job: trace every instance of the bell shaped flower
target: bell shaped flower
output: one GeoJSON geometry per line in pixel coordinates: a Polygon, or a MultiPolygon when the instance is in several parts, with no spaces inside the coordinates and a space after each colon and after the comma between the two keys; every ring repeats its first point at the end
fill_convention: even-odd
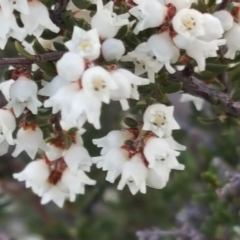
{"type": "Polygon", "coordinates": [[[86,31],[76,26],[74,26],[72,38],[70,41],[65,42],[65,46],[69,49],[70,52],[73,52],[79,54],[80,56],[89,60],[94,60],[98,58],[100,54],[101,45],[100,42],[98,34],[97,29],[92,29],[88,31],[86,31]]]}
{"type": "Polygon", "coordinates": [[[200,111],[203,109],[204,101],[202,98],[196,97],[189,94],[181,94],[180,102],[193,102],[194,105],[197,110],[200,111]]]}
{"type": "Polygon", "coordinates": [[[143,120],[144,122],[143,126],[143,130],[151,131],[160,137],[167,137],[171,135],[172,130],[177,129],[181,128],[180,127],[173,117],[173,113],[174,107],[172,106],[166,106],[162,104],[153,104],[148,107],[145,112],[143,116],[143,120]]]}
{"type": "Polygon", "coordinates": [[[238,40],[240,36],[240,25],[236,23],[233,23],[233,27],[228,31],[225,33],[224,37],[226,40],[227,49],[228,49],[225,55],[224,56],[225,58],[234,59],[236,54],[236,52],[240,50],[240,42],[238,40]]]}
{"type": "Polygon", "coordinates": [[[114,131],[110,131],[105,137],[98,139],[93,139],[92,141],[95,146],[102,148],[101,153],[101,155],[103,155],[107,153],[111,148],[114,148],[123,146],[125,141],[128,140],[132,139],[132,135],[129,131],[125,130],[112,130],[114,131]]]}
{"type": "Polygon", "coordinates": [[[148,170],[144,163],[144,162],[141,155],[139,154],[138,154],[134,156],[129,161],[125,163],[122,170],[121,179],[117,187],[118,190],[122,190],[125,186],[126,185],[128,185],[130,192],[134,195],[139,191],[145,194],[146,192],[146,180],[148,172],[148,170]]]}
{"type": "Polygon", "coordinates": [[[84,92],[90,97],[94,97],[107,104],[110,102],[110,91],[114,89],[117,89],[117,86],[109,72],[103,68],[99,66],[95,66],[90,68],[85,71],[82,77],[82,84],[84,92]]]}
{"type": "Polygon", "coordinates": [[[4,109],[0,109],[0,133],[1,139],[3,136],[5,141],[6,140],[8,144],[13,145],[14,145],[14,141],[12,135],[16,127],[16,120],[13,114],[10,110],[4,109]]]}
{"type": "Polygon", "coordinates": [[[12,80],[8,80],[0,83],[0,90],[4,96],[7,101],[10,101],[10,88],[11,86],[15,81],[11,79],[12,80]]]}
{"type": "Polygon", "coordinates": [[[203,25],[204,19],[203,14],[198,11],[194,9],[190,9],[184,8],[177,12],[173,19],[172,20],[173,28],[177,33],[186,38],[189,39],[201,36],[203,36],[205,33],[203,25]]]}
{"type": "Polygon", "coordinates": [[[129,17],[130,16],[128,13],[119,15],[113,12],[114,2],[111,1],[107,3],[107,4],[103,6],[103,4],[102,0],[97,0],[97,10],[96,14],[92,17],[91,22],[91,24],[92,28],[96,28],[98,32],[98,34],[102,39],[113,38],[117,33],[120,28],[125,25],[129,24],[128,16],[129,17]]]}
{"type": "Polygon", "coordinates": [[[45,151],[45,155],[46,155],[49,161],[53,161],[58,159],[62,157],[65,151],[65,149],[63,149],[53,143],[49,142],[51,143],[47,143],[48,150],[45,151]]]}
{"type": "Polygon", "coordinates": [[[39,148],[43,150],[43,151],[47,151],[48,149],[47,145],[46,144],[43,139],[43,133],[40,128],[35,125],[31,125],[33,126],[24,127],[20,128],[17,133],[16,140],[15,139],[16,146],[14,151],[12,154],[13,157],[17,157],[22,151],[26,151],[26,152],[32,160],[33,159],[34,159],[37,152],[39,148]]]}
{"type": "Polygon", "coordinates": [[[40,188],[47,180],[50,174],[50,169],[48,165],[45,160],[39,159],[28,163],[28,164],[22,172],[13,174],[13,177],[19,181],[21,181],[19,182],[25,181],[27,187],[29,187],[40,188]]]}
{"type": "Polygon", "coordinates": [[[180,51],[179,50],[174,44],[172,40],[167,32],[162,32],[164,33],[157,34],[150,37],[147,42],[147,47],[161,64],[166,67],[167,71],[171,74],[175,72],[175,70],[171,65],[171,63],[176,63],[180,55],[180,51]]]}
{"type": "Polygon", "coordinates": [[[104,59],[104,60],[108,62],[114,60],[118,60],[124,55],[125,51],[125,47],[122,41],[117,39],[111,38],[107,39],[102,43],[101,51],[104,59]]]}
{"type": "Polygon", "coordinates": [[[231,29],[233,25],[234,22],[233,17],[228,11],[224,10],[219,10],[221,11],[217,11],[213,13],[213,16],[219,19],[220,22],[224,31],[227,31],[231,29]]]}
{"type": "Polygon", "coordinates": [[[68,52],[64,54],[60,60],[59,59],[56,65],[58,74],[61,78],[62,78],[67,81],[72,82],[78,81],[81,77],[84,71],[85,67],[84,59],[79,55],[76,53],[72,52],[68,52]]]}
{"type": "Polygon", "coordinates": [[[40,1],[36,0],[31,0],[33,1],[28,2],[29,11],[27,14],[22,12],[20,16],[24,26],[24,28],[27,32],[28,35],[33,35],[37,37],[39,37],[42,33],[44,29],[48,29],[53,32],[58,33],[60,29],[51,21],[47,7],[40,1]]]}
{"type": "Polygon", "coordinates": [[[14,14],[12,12],[11,14],[6,16],[4,13],[3,9],[0,9],[0,22],[1,26],[0,37],[0,49],[4,49],[9,37],[12,37],[20,41],[23,41],[27,34],[25,29],[19,27],[16,21],[14,14]]]}
{"type": "Polygon", "coordinates": [[[149,0],[137,1],[139,0],[134,0],[134,2],[138,4],[137,6],[133,7],[129,10],[129,13],[138,19],[138,22],[133,31],[136,34],[140,33],[139,32],[149,28],[153,28],[158,27],[163,23],[167,14],[167,7],[163,4],[162,4],[157,0],[147,1],[149,0]]]}
{"type": "Polygon", "coordinates": [[[27,78],[23,76],[20,76],[10,87],[10,97],[11,99],[5,108],[9,108],[7,109],[13,108],[14,113],[16,117],[19,117],[22,113],[24,111],[25,107],[29,109],[33,114],[37,114],[38,113],[38,109],[42,104],[37,98],[37,94],[38,88],[36,83],[30,79],[27,78]]]}
{"type": "Polygon", "coordinates": [[[111,72],[111,75],[113,79],[117,86],[117,89],[115,89],[111,90],[110,95],[111,99],[116,101],[120,101],[123,110],[127,110],[130,108],[126,99],[131,98],[132,89],[135,84],[137,86],[142,85],[146,85],[150,83],[150,81],[146,78],[142,78],[138,76],[135,75],[129,71],[125,69],[118,69],[116,70],[111,72]]]}
{"type": "Polygon", "coordinates": [[[107,171],[107,173],[106,180],[112,183],[114,183],[114,182],[118,176],[122,173],[123,167],[126,162],[129,161],[128,152],[124,149],[119,147],[115,147],[110,149],[109,150],[105,155],[92,158],[93,164],[94,162],[97,166],[97,168],[101,168],[104,170],[102,171],[107,171]]]}
{"type": "Polygon", "coordinates": [[[0,3],[2,10],[5,16],[8,16],[13,13],[14,9],[22,13],[29,14],[28,0],[1,0],[0,3]]]}
{"type": "Polygon", "coordinates": [[[204,35],[197,38],[208,42],[209,42],[222,37],[224,32],[222,25],[219,19],[211,14],[206,13],[204,14],[203,15],[203,21],[204,35]]]}

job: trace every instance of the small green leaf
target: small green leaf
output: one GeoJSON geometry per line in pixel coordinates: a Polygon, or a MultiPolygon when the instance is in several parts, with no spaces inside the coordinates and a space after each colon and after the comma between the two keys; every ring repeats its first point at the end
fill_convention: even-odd
{"type": "Polygon", "coordinates": [[[55,75],[57,74],[55,66],[53,62],[45,62],[43,63],[39,63],[37,64],[41,69],[49,74],[55,75]]]}
{"type": "Polygon", "coordinates": [[[85,30],[86,31],[90,30],[91,28],[91,26],[88,22],[83,19],[78,19],[76,22],[77,26],[85,30]]]}
{"type": "Polygon", "coordinates": [[[64,44],[56,42],[53,42],[53,44],[54,48],[58,51],[67,51],[68,50],[64,44]]]}
{"type": "Polygon", "coordinates": [[[15,47],[17,51],[20,55],[25,57],[26,58],[30,60],[34,60],[35,56],[30,54],[30,53],[26,51],[18,41],[15,41],[15,47]]]}
{"type": "Polygon", "coordinates": [[[39,43],[38,39],[35,39],[33,46],[33,48],[35,52],[35,53],[39,54],[43,54],[47,52],[45,48],[44,50],[44,47],[39,43]]]}
{"type": "Polygon", "coordinates": [[[58,35],[58,33],[55,33],[47,29],[45,29],[42,34],[41,37],[42,38],[46,40],[51,40],[57,37],[58,35]]]}
{"type": "Polygon", "coordinates": [[[227,65],[218,64],[210,63],[206,65],[206,70],[207,70],[211,72],[217,73],[219,74],[227,71],[228,67],[227,65]]]}
{"type": "Polygon", "coordinates": [[[61,16],[62,20],[64,21],[66,26],[68,30],[73,31],[73,28],[76,24],[73,14],[71,11],[66,11],[68,12],[64,12],[61,16]]]}
{"type": "Polygon", "coordinates": [[[82,9],[87,9],[93,4],[89,1],[85,0],[72,0],[73,3],[77,8],[82,9]]]}
{"type": "Polygon", "coordinates": [[[67,132],[68,134],[72,134],[78,132],[79,129],[76,127],[72,127],[74,128],[70,128],[67,132]]]}
{"type": "Polygon", "coordinates": [[[127,126],[132,127],[136,127],[138,125],[137,121],[136,121],[133,119],[129,117],[126,117],[124,120],[124,122],[127,126]]]}
{"type": "Polygon", "coordinates": [[[49,137],[45,139],[46,144],[47,143],[51,143],[54,139],[54,137],[49,137]]]}
{"type": "Polygon", "coordinates": [[[67,150],[71,147],[72,143],[72,141],[70,137],[71,136],[66,135],[68,134],[63,133],[62,132],[61,137],[64,142],[65,148],[67,150]]]}
{"type": "Polygon", "coordinates": [[[125,25],[121,27],[115,37],[117,39],[118,39],[122,40],[127,34],[129,30],[129,26],[127,25],[125,25]]]}
{"type": "Polygon", "coordinates": [[[174,93],[180,91],[182,88],[182,83],[178,82],[174,83],[176,82],[173,82],[169,83],[165,86],[163,87],[163,91],[169,94],[172,93],[174,93]]]}

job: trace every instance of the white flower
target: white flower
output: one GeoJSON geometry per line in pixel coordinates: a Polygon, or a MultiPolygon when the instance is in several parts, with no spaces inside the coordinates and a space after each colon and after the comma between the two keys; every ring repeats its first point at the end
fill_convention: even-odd
{"type": "Polygon", "coordinates": [[[84,71],[85,67],[84,59],[76,53],[72,52],[66,52],[62,57],[57,63],[56,65],[58,73],[58,75],[67,81],[72,82],[78,81],[81,77],[84,71]]]}
{"type": "Polygon", "coordinates": [[[181,36],[182,35],[178,35],[173,38],[174,43],[180,48],[185,49],[188,56],[192,57],[197,63],[199,71],[203,71],[205,70],[205,66],[206,64],[205,59],[209,57],[217,57],[217,51],[221,45],[225,45],[226,41],[225,39],[217,39],[210,42],[207,42],[197,39],[190,40],[181,36]]]}
{"type": "Polygon", "coordinates": [[[236,52],[240,50],[240,41],[237,40],[240,38],[240,25],[236,23],[233,23],[233,27],[228,31],[225,33],[224,38],[225,38],[227,42],[226,43],[228,51],[227,52],[225,55],[226,58],[234,59],[235,57],[236,52]]]}
{"type": "Polygon", "coordinates": [[[59,147],[52,143],[49,143],[47,144],[48,150],[45,151],[45,153],[49,161],[53,161],[58,159],[62,157],[65,151],[66,150],[59,147]]]}
{"type": "Polygon", "coordinates": [[[15,9],[20,12],[27,14],[29,14],[28,0],[1,0],[0,3],[2,10],[5,16],[8,16],[13,13],[14,8],[15,9]]]}
{"type": "Polygon", "coordinates": [[[146,30],[144,29],[159,27],[164,21],[167,14],[167,7],[156,0],[148,1],[149,0],[137,1],[133,1],[139,5],[135,7],[134,7],[129,10],[129,13],[136,17],[138,19],[138,23],[137,24],[133,31],[136,35],[137,34],[141,31],[146,30]]]}
{"type": "Polygon", "coordinates": [[[67,83],[66,80],[58,75],[52,79],[51,82],[48,82],[43,80],[42,82],[43,88],[39,90],[38,94],[43,96],[47,96],[49,97],[54,95],[61,87],[67,83]]]}
{"type": "Polygon", "coordinates": [[[25,181],[27,187],[32,187],[37,188],[41,187],[48,178],[50,174],[50,170],[48,165],[44,160],[40,159],[41,160],[36,160],[29,163],[22,172],[13,174],[13,177],[19,181],[25,181]]]}
{"type": "Polygon", "coordinates": [[[198,111],[202,110],[203,109],[204,101],[204,100],[198,97],[193,96],[189,94],[181,94],[180,102],[187,102],[192,101],[198,111]]]}
{"type": "Polygon", "coordinates": [[[197,3],[197,0],[180,0],[182,1],[176,0],[165,0],[165,4],[169,4],[170,3],[174,5],[176,7],[177,11],[178,11],[185,8],[191,8],[189,7],[193,4],[191,3],[197,3]]]}
{"type": "Polygon", "coordinates": [[[82,77],[82,84],[84,92],[90,97],[94,97],[105,103],[109,103],[110,101],[110,91],[117,88],[116,84],[113,80],[109,72],[107,71],[103,68],[99,66],[95,66],[95,67],[90,68],[85,71],[82,77]]]}
{"type": "Polygon", "coordinates": [[[128,185],[129,189],[134,196],[139,190],[142,193],[146,193],[146,181],[148,170],[146,166],[145,166],[142,158],[141,155],[134,155],[129,161],[124,164],[122,171],[121,179],[117,187],[118,190],[122,190],[126,184],[128,185]]]}
{"type": "Polygon", "coordinates": [[[4,140],[6,140],[8,144],[13,145],[14,145],[14,141],[12,135],[16,127],[16,120],[13,114],[10,110],[4,109],[0,109],[0,136],[4,136],[4,140]]]}
{"type": "Polygon", "coordinates": [[[74,26],[72,38],[71,40],[66,42],[65,45],[71,52],[77,53],[82,57],[90,60],[94,60],[98,58],[100,54],[100,50],[101,46],[98,34],[97,29],[92,29],[88,31],[86,31],[76,26],[74,26]]]}
{"type": "Polygon", "coordinates": [[[167,137],[171,135],[172,130],[180,128],[178,124],[175,120],[173,116],[173,112],[174,108],[173,106],[169,106],[169,107],[162,104],[156,104],[149,106],[146,110],[143,117],[144,124],[143,126],[143,130],[149,130],[153,132],[159,136],[160,137],[167,137]]]}
{"type": "Polygon", "coordinates": [[[38,110],[38,109],[42,104],[37,98],[37,90],[38,92],[37,84],[33,81],[23,76],[20,76],[10,87],[10,95],[11,101],[7,104],[6,108],[11,109],[9,108],[13,108],[14,113],[16,117],[19,117],[22,113],[25,107],[27,107],[33,114],[37,114],[38,110]]]}
{"type": "Polygon", "coordinates": [[[30,126],[25,129],[24,128],[20,128],[17,133],[17,139],[15,140],[16,146],[16,147],[13,153],[12,154],[13,157],[17,157],[22,151],[26,151],[26,152],[32,160],[35,156],[39,148],[43,150],[43,151],[47,151],[48,149],[47,145],[46,144],[43,139],[43,133],[39,127],[35,126],[30,126]]]}
{"type": "Polygon", "coordinates": [[[10,99],[10,88],[11,86],[15,81],[11,79],[12,80],[8,80],[0,83],[0,90],[4,96],[7,101],[11,100],[10,99]]]}
{"type": "Polygon", "coordinates": [[[104,60],[108,62],[114,60],[118,60],[124,55],[125,51],[125,47],[122,41],[117,39],[111,38],[107,39],[103,42],[101,49],[104,60]]]}
{"type": "Polygon", "coordinates": [[[175,70],[170,64],[171,63],[175,63],[178,59],[180,55],[180,52],[178,48],[173,44],[172,40],[167,32],[162,32],[164,33],[154,35],[149,38],[147,42],[147,47],[161,64],[161,65],[166,67],[167,71],[172,74],[176,71],[175,70]]]}
{"type": "Polygon", "coordinates": [[[135,75],[129,71],[124,69],[118,69],[116,70],[111,72],[111,75],[113,79],[117,86],[117,89],[115,89],[111,90],[110,95],[111,99],[117,101],[115,100],[119,100],[123,110],[127,110],[130,108],[126,99],[131,98],[132,98],[131,93],[132,95],[132,89],[135,84],[137,86],[142,85],[146,85],[150,83],[149,79],[139,77],[135,75]]]}
{"type": "Polygon", "coordinates": [[[125,25],[129,23],[128,19],[129,15],[128,13],[119,15],[116,15],[113,11],[114,2],[110,1],[104,7],[102,0],[98,0],[97,3],[97,10],[96,14],[92,17],[91,22],[91,24],[92,28],[96,28],[100,37],[104,39],[111,38],[115,36],[120,28],[125,25]]]}
{"type": "Polygon", "coordinates": [[[114,130],[110,132],[104,137],[99,139],[94,139],[92,140],[93,144],[97,146],[102,148],[101,153],[101,155],[103,155],[107,153],[111,148],[119,147],[123,146],[125,141],[130,139],[132,137],[130,132],[129,132],[126,130],[114,130]]]}
{"type": "Polygon", "coordinates": [[[203,36],[205,32],[204,33],[203,21],[204,23],[203,14],[196,10],[192,9],[187,9],[185,8],[181,10],[177,12],[177,13],[172,20],[173,27],[176,32],[184,37],[189,38],[203,36]]]}
{"type": "Polygon", "coordinates": [[[223,30],[226,31],[230,30],[232,28],[233,24],[234,21],[232,16],[228,11],[224,10],[219,10],[221,11],[218,11],[214,13],[213,14],[214,17],[218,18],[221,23],[223,30]]]}
{"type": "Polygon", "coordinates": [[[23,41],[27,34],[24,28],[20,28],[17,23],[15,17],[13,13],[7,16],[4,16],[4,13],[2,9],[0,9],[0,22],[1,26],[0,37],[0,49],[4,49],[9,37],[12,37],[20,41],[23,41]]]}
{"type": "Polygon", "coordinates": [[[45,28],[48,29],[53,32],[57,33],[60,29],[51,21],[47,7],[44,4],[37,0],[33,0],[30,2],[28,2],[29,12],[28,14],[24,13],[21,13],[21,19],[24,25],[24,27],[29,35],[33,35],[37,37],[39,37],[42,33],[45,28]]]}
{"type": "Polygon", "coordinates": [[[221,24],[220,20],[216,17],[210,14],[206,13],[204,14],[203,15],[203,19],[204,35],[199,37],[198,38],[202,40],[207,41],[207,42],[212,41],[216,39],[221,38],[224,32],[224,31],[221,24]]]}
{"type": "Polygon", "coordinates": [[[171,149],[178,151],[182,151],[186,150],[186,146],[180,144],[174,140],[172,136],[170,136],[163,139],[166,140],[171,149]]]}
{"type": "Polygon", "coordinates": [[[95,163],[96,164],[98,168],[102,168],[104,170],[102,171],[107,171],[107,173],[106,180],[112,183],[114,183],[114,182],[116,179],[122,172],[123,167],[126,162],[129,161],[128,154],[128,152],[127,151],[123,149],[118,147],[116,147],[109,149],[109,151],[103,156],[93,157],[92,159],[94,164],[95,163]]]}
{"type": "Polygon", "coordinates": [[[156,169],[155,168],[156,162],[161,163],[162,168],[163,166],[170,169],[179,169],[184,168],[183,165],[179,164],[176,158],[179,154],[179,152],[175,151],[170,148],[170,146],[166,140],[161,138],[153,137],[149,139],[148,139],[144,147],[144,155],[149,164],[148,167],[156,169]]]}

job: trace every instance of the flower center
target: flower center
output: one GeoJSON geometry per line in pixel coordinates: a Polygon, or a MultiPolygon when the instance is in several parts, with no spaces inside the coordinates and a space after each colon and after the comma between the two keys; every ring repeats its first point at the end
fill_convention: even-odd
{"type": "Polygon", "coordinates": [[[106,86],[105,81],[101,78],[95,78],[95,80],[94,78],[92,82],[94,90],[97,91],[98,91],[105,88],[106,86]]]}
{"type": "Polygon", "coordinates": [[[164,114],[165,113],[155,113],[157,114],[153,114],[152,117],[151,121],[153,125],[158,126],[156,127],[160,127],[166,124],[166,118],[164,114]]]}
{"type": "Polygon", "coordinates": [[[81,48],[85,51],[92,46],[91,45],[89,42],[85,40],[86,41],[81,42],[81,48]]]}
{"type": "Polygon", "coordinates": [[[192,17],[188,18],[187,18],[182,21],[184,26],[185,26],[187,30],[192,30],[196,24],[196,22],[194,18],[192,17]]]}

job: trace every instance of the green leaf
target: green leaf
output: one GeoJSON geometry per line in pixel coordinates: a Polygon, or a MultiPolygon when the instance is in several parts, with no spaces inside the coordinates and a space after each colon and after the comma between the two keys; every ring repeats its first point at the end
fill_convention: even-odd
{"type": "Polygon", "coordinates": [[[85,0],[72,0],[73,3],[77,8],[82,9],[87,9],[93,4],[89,1],[85,0]]]}
{"type": "Polygon", "coordinates": [[[78,19],[76,22],[77,26],[85,30],[86,31],[90,30],[91,28],[91,26],[88,22],[83,19],[78,19]]]}
{"type": "Polygon", "coordinates": [[[26,51],[18,41],[15,41],[15,47],[17,51],[20,55],[25,57],[26,58],[30,60],[34,60],[35,56],[30,54],[30,53],[26,51]]]}
{"type": "Polygon", "coordinates": [[[58,51],[67,51],[68,50],[64,44],[57,42],[53,42],[53,44],[54,48],[58,51]]]}
{"type": "Polygon", "coordinates": [[[66,11],[68,12],[64,12],[61,16],[62,20],[64,21],[66,26],[68,30],[73,31],[73,28],[76,24],[73,14],[71,11],[66,11]]]}
{"type": "Polygon", "coordinates": [[[47,29],[45,29],[42,34],[41,37],[42,38],[46,40],[51,40],[57,37],[58,35],[58,33],[55,33],[47,29]]]}
{"type": "Polygon", "coordinates": [[[69,135],[68,135],[64,133],[63,134],[62,132],[61,137],[64,142],[65,148],[67,150],[71,147],[72,143],[72,141],[69,135]]]}
{"type": "Polygon", "coordinates": [[[127,25],[125,25],[121,27],[115,37],[116,39],[120,39],[121,40],[127,35],[129,30],[129,26],[127,25]]]}
{"type": "Polygon", "coordinates": [[[43,63],[39,63],[37,64],[41,69],[49,74],[55,75],[57,74],[55,66],[53,62],[45,62],[43,63]]]}
{"type": "Polygon", "coordinates": [[[217,73],[219,74],[227,71],[228,70],[228,66],[226,65],[218,64],[210,63],[206,65],[206,70],[210,71],[211,72],[217,73]]]}
{"type": "Polygon", "coordinates": [[[169,94],[172,93],[174,93],[180,91],[182,88],[182,83],[178,82],[174,83],[176,82],[173,82],[169,83],[165,86],[163,87],[163,91],[169,94]]]}
{"type": "Polygon", "coordinates": [[[76,127],[72,127],[74,128],[70,128],[67,132],[68,134],[72,134],[78,132],[79,129],[76,127]]]}
{"type": "Polygon", "coordinates": [[[45,48],[44,50],[44,47],[39,43],[38,39],[35,39],[33,46],[33,48],[35,52],[35,53],[39,54],[43,54],[47,52],[45,48]]]}
{"type": "Polygon", "coordinates": [[[132,127],[137,127],[138,124],[137,121],[136,121],[133,119],[129,117],[126,117],[124,120],[124,122],[127,126],[132,127]]]}

